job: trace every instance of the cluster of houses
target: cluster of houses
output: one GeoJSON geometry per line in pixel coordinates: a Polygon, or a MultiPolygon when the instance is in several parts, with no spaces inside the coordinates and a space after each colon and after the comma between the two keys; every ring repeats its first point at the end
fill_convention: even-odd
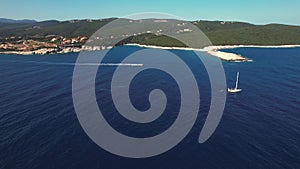
{"type": "Polygon", "coordinates": [[[85,36],[80,36],[72,38],[68,38],[60,36],[58,37],[54,37],[49,41],[53,43],[58,43],[62,45],[71,44],[83,44],[89,39],[85,36]]]}
{"type": "Polygon", "coordinates": [[[33,51],[44,48],[53,49],[57,48],[57,50],[65,48],[72,47],[81,48],[81,46],[89,39],[85,36],[80,36],[72,38],[68,38],[60,36],[50,35],[48,35],[41,39],[36,40],[30,39],[27,40],[20,36],[16,37],[10,37],[3,39],[5,40],[0,43],[0,51],[33,51]]]}

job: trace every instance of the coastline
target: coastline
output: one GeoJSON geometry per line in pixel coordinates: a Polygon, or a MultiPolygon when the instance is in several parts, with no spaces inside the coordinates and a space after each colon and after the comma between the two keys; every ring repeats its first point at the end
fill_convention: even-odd
{"type": "MultiPolygon", "coordinates": [[[[162,49],[167,50],[179,50],[198,51],[205,52],[212,56],[217,57],[222,60],[226,61],[235,62],[249,62],[253,61],[247,58],[248,57],[242,56],[234,53],[219,51],[223,49],[245,48],[291,48],[300,47],[300,45],[281,45],[273,46],[247,45],[232,45],[208,46],[201,49],[199,48],[176,47],[168,47],[149,45],[144,45],[132,43],[133,44],[126,44],[123,46],[136,46],[146,48],[162,49]]],[[[8,51],[0,52],[0,54],[10,54],[27,55],[42,54],[40,55],[47,54],[53,54],[74,53],[78,53],[85,49],[83,48],[69,47],[59,51],[58,51],[52,48],[44,48],[33,51],[8,51]]]]}
{"type": "Polygon", "coordinates": [[[63,50],[59,50],[59,52],[57,49],[51,48],[44,48],[32,51],[4,51],[0,52],[0,54],[9,54],[26,55],[33,55],[38,54],[42,55],[49,54],[54,54],[58,53],[56,54],[71,53],[77,53],[81,51],[81,48],[71,47],[67,47],[69,48],[64,48],[63,50]]]}

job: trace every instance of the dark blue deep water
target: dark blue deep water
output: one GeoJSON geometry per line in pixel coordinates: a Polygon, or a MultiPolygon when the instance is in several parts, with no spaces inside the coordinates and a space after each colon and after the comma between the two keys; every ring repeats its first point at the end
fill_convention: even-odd
{"type": "MultiPolygon", "coordinates": [[[[204,168],[209,169],[224,168],[229,169],[256,168],[299,168],[300,164],[300,48],[274,49],[252,48],[239,48],[226,50],[240,54],[254,60],[250,63],[241,63],[223,62],[227,78],[227,82],[230,87],[234,85],[236,72],[240,71],[240,86],[244,92],[227,96],[226,108],[221,122],[213,136],[204,144],[198,144],[198,137],[210,105],[210,86],[207,74],[201,62],[190,51],[172,51],[180,56],[190,66],[198,81],[201,95],[201,108],[196,123],[187,137],[173,149],[161,155],[145,159],[132,159],[116,156],[98,147],[85,133],[78,122],[73,105],[72,94],[72,76],[75,62],[79,54],[48,55],[40,56],[0,55],[0,169],[7,169],[97,169],[185,169],[204,168]]],[[[98,102],[105,103],[102,107],[108,111],[104,116],[116,130],[128,135],[138,137],[149,137],[160,133],[167,129],[176,118],[176,114],[165,113],[156,121],[148,125],[135,124],[123,118],[118,114],[110,100],[109,90],[111,74],[116,67],[104,67],[102,72],[98,72],[96,83],[96,92],[98,102]]],[[[160,71],[152,70],[138,75],[131,87],[131,99],[136,108],[142,110],[146,110],[150,107],[147,99],[149,92],[156,87],[165,91],[168,99],[168,104],[166,110],[177,110],[179,106],[178,93],[178,87],[172,78],[160,71]]],[[[137,47],[118,47],[110,54],[116,63],[121,60],[127,55],[141,49],[137,47]]]]}

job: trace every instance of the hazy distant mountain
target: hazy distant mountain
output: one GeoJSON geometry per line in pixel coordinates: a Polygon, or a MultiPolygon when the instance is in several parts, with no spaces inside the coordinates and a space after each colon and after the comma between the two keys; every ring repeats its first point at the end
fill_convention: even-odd
{"type": "Polygon", "coordinates": [[[38,21],[26,19],[22,20],[17,20],[4,18],[0,18],[0,23],[35,23],[38,21]]]}

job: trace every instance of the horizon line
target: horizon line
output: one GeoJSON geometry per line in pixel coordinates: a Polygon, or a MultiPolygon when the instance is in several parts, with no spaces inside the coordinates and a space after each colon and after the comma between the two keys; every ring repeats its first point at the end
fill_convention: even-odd
{"type": "MultiPolygon", "coordinates": [[[[25,20],[38,22],[53,21],[57,21],[62,22],[76,20],[96,20],[113,19],[118,19],[122,18],[125,19],[129,19],[131,18],[122,17],[110,16],[112,17],[94,18],[82,18],[64,19],[59,19],[55,18],[51,19],[43,19],[43,20],[31,18],[26,18],[22,19],[18,18],[0,17],[0,19],[6,19],[16,21],[27,21],[25,20]]],[[[255,23],[250,21],[240,20],[222,20],[217,19],[213,20],[207,19],[196,19],[192,20],[188,19],[183,20],[186,21],[191,22],[202,21],[219,22],[235,22],[246,23],[254,25],[267,25],[276,24],[292,26],[300,26],[300,24],[284,23],[277,22],[259,23],[255,23]]],[[[173,19],[171,18],[148,18],[151,19],[173,19]]],[[[134,20],[133,18],[132,20],[134,20]]]]}

